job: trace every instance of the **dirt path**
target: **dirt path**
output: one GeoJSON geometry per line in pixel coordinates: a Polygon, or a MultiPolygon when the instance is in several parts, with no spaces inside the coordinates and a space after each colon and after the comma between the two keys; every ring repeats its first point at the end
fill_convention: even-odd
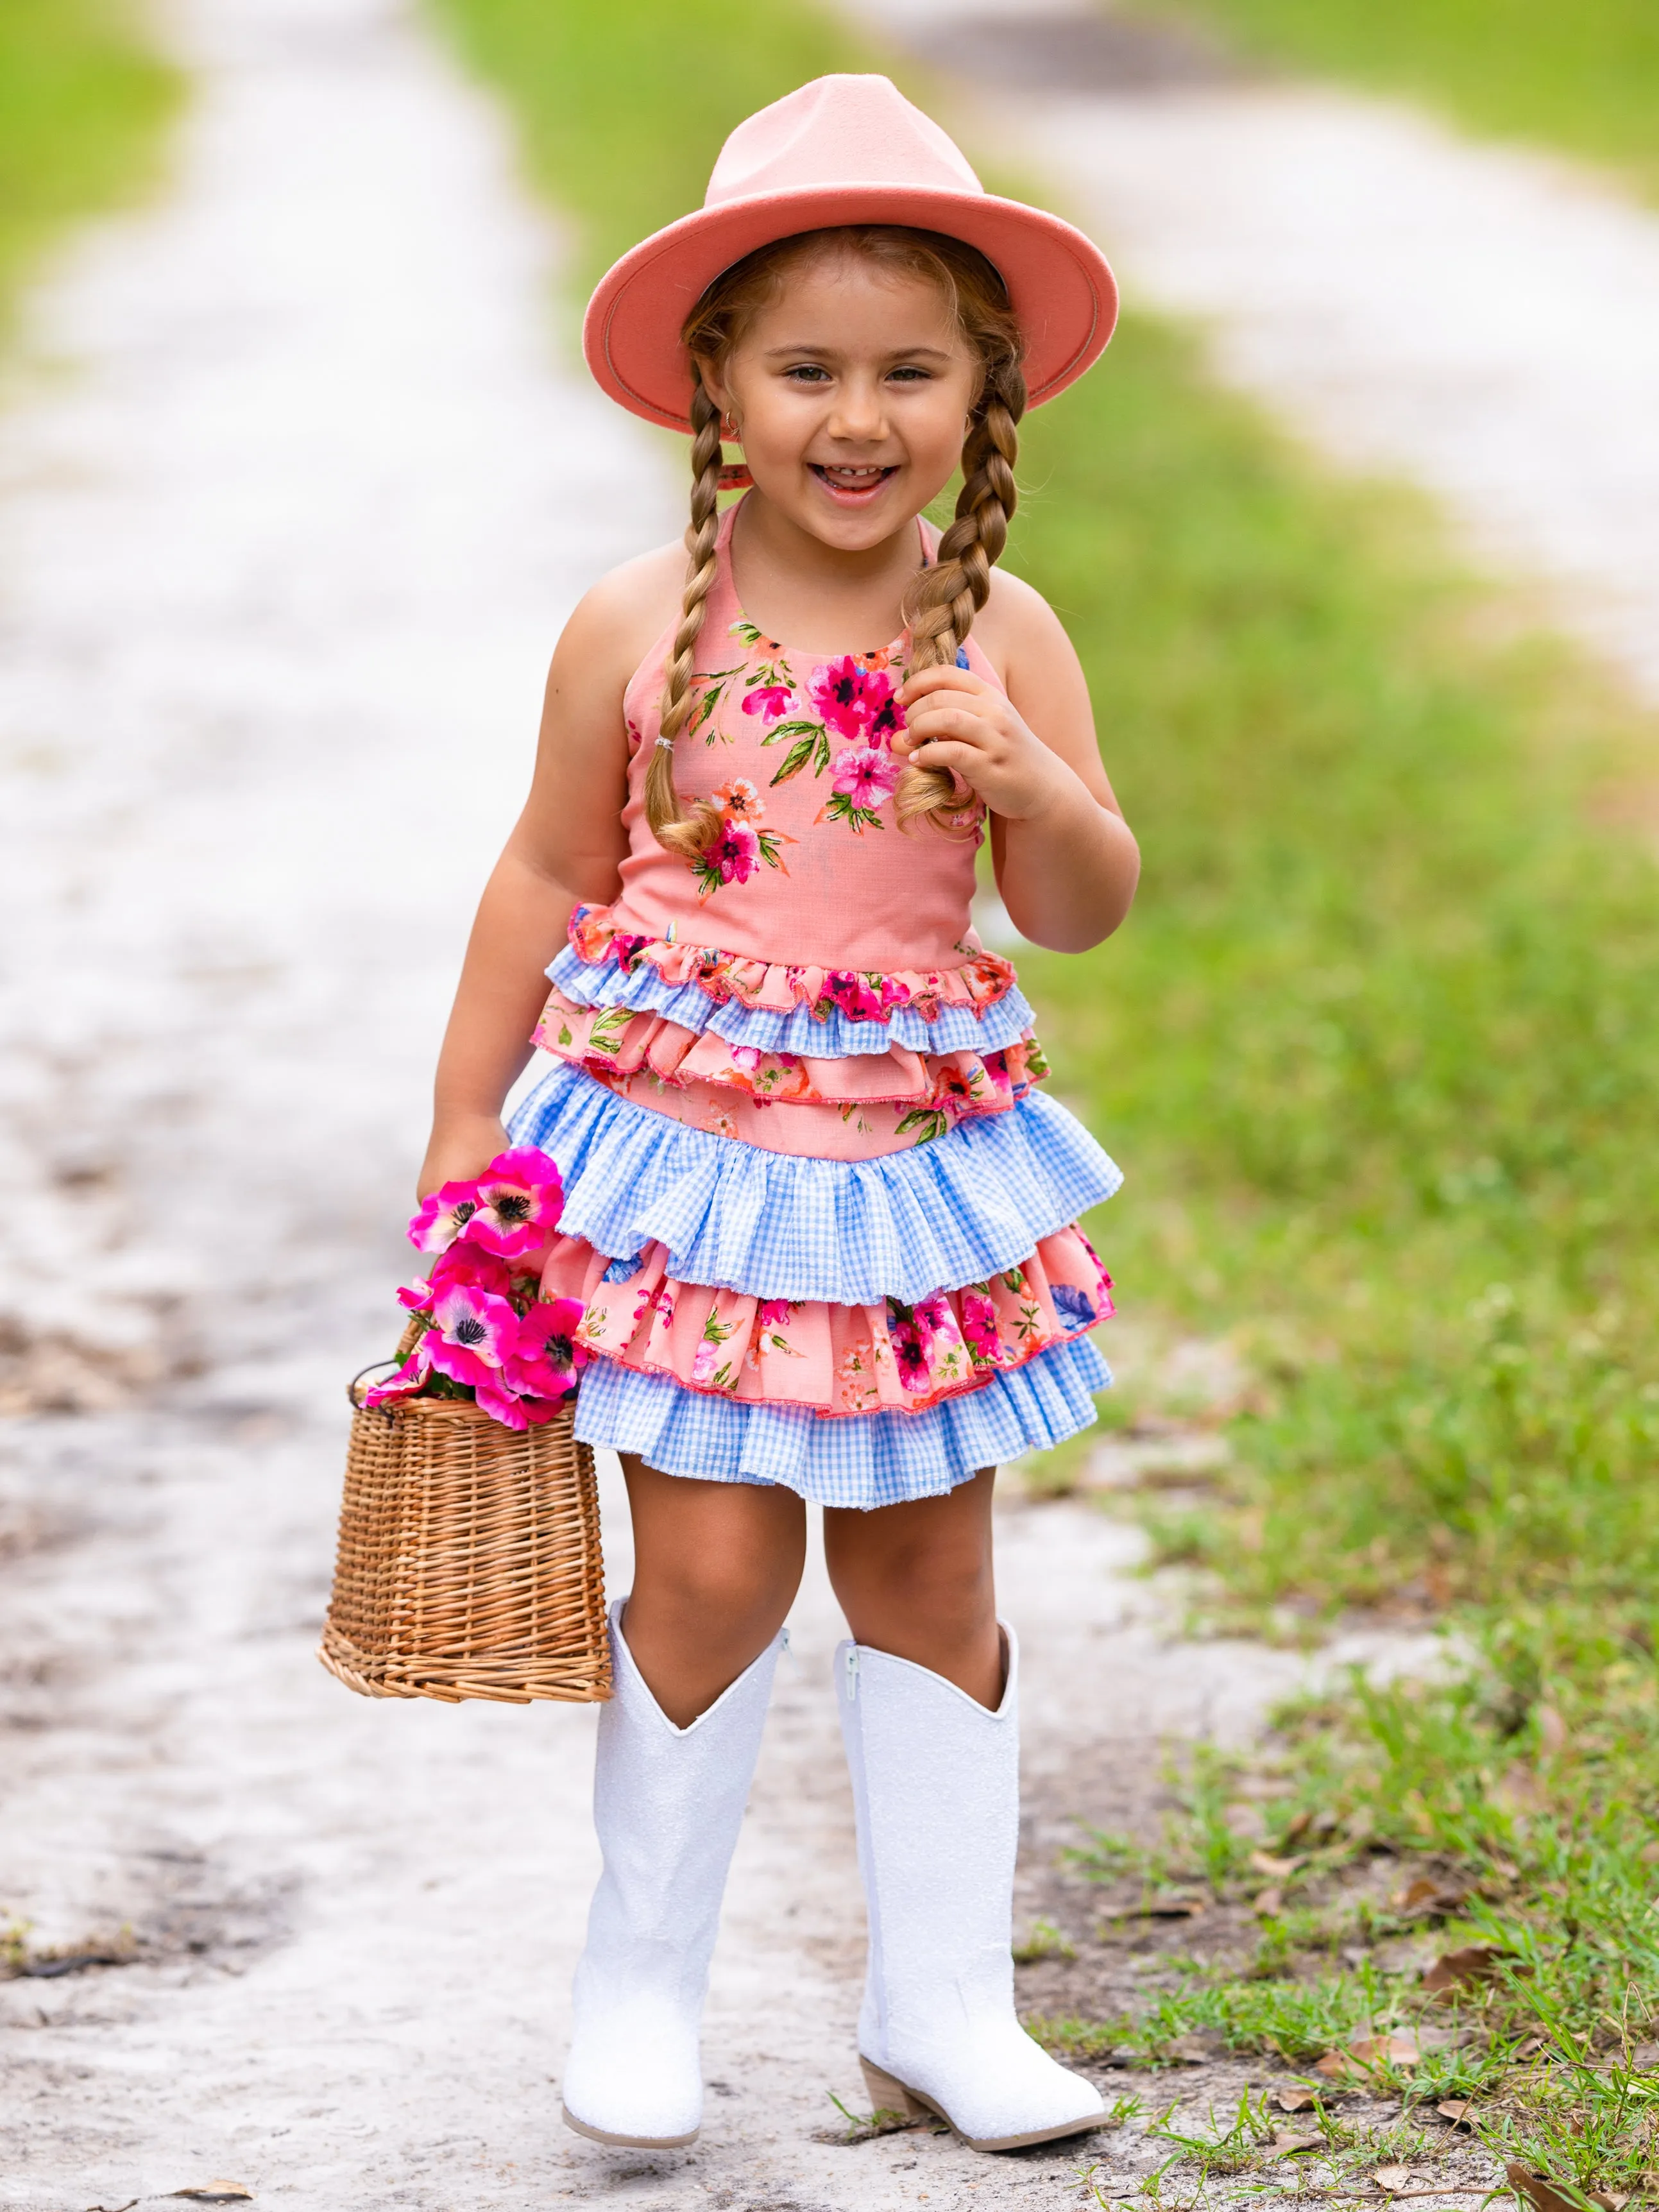
{"type": "MultiPolygon", "coordinates": [[[[0,2206],[79,2212],[227,2178],[304,2212],[481,2212],[563,2197],[763,2208],[1079,2203],[1073,2152],[993,2162],[913,2135],[853,2149],[821,2140],[831,2089],[851,2100],[860,1916],[827,1660],[837,1629],[820,1577],[804,1596],[738,1871],[710,2014],[711,2125],[694,2154],[657,2161],[599,2151],[556,2124],[568,1986],[594,1864],[586,1814],[592,1714],[374,1705],[349,1698],[313,1663],[343,1437],[343,1376],[384,1348],[431,1057],[470,904],[521,787],[546,650],[573,596],[608,562],[677,526],[664,456],[551,357],[546,240],[515,192],[495,125],[389,0],[196,0],[178,33],[199,90],[167,204],[94,236],[38,303],[30,356],[0,423],[0,813],[9,957],[0,983],[0,1251],[9,1304],[0,1326],[6,1458],[0,1480],[0,1902],[43,1948],[113,1939],[137,1963],[0,1984],[0,2206]]],[[[1299,1671],[1285,1655],[1169,1644],[1112,1525],[1066,1504],[1006,1516],[1003,1593],[1028,1644],[1033,1879],[1042,1881],[1063,1814],[1121,1809],[1166,1733],[1239,1733],[1299,1671]]],[[[1109,2171],[1142,2172],[1154,2148],[1129,2135],[1108,2144],[1109,2171]]],[[[612,1586],[626,1586],[625,1541],[611,1498],[612,1586]]]]}
{"type": "Polygon", "coordinates": [[[1468,143],[1411,108],[1324,88],[1238,81],[1220,58],[1191,40],[1105,16],[1078,0],[865,0],[855,10],[937,64],[956,61],[974,91],[978,144],[1000,144],[1024,174],[1048,177],[1115,258],[1130,304],[1174,311],[1207,326],[1216,368],[1340,462],[1408,476],[1441,499],[1480,559],[1504,574],[1544,580],[1565,622],[1659,702],[1659,221],[1563,160],[1468,143]]]}

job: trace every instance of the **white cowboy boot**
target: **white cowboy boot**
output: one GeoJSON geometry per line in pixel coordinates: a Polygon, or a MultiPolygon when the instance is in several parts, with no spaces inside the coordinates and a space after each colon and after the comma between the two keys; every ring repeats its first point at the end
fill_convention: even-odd
{"type": "Polygon", "coordinates": [[[610,1616],[616,1690],[599,1714],[593,1809],[605,1866],[590,1908],[586,1944],[574,1976],[574,2034],[562,2081],[563,2119],[575,2130],[605,2143],[648,2148],[687,2145],[697,2136],[703,2104],[698,2033],[727,1871],[738,1834],[757,1753],[782,1633],[689,1728],[677,1728],[663,1713],[639,1672],[622,1632],[622,1601],[610,1616]]]}
{"type": "Polygon", "coordinates": [[[877,2108],[939,2115],[974,2149],[1004,2150],[1082,2132],[1103,2122],[1106,2108],[1091,2083],[1056,2064],[1017,2023],[1010,1926],[1018,1824],[1017,1642],[1005,1624],[1008,1682],[994,1714],[940,1676],[898,1657],[848,1642],[837,1650],[838,1693],[856,1810],[859,1856],[868,1911],[868,1970],[858,2033],[867,2089],[877,2108]]]}

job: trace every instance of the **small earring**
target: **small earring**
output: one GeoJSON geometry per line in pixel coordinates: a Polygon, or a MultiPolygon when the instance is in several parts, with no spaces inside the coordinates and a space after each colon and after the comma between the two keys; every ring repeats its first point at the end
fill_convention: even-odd
{"type": "Polygon", "coordinates": [[[738,442],[738,431],[733,417],[729,414],[724,414],[721,418],[721,433],[724,439],[730,442],[738,442]]]}

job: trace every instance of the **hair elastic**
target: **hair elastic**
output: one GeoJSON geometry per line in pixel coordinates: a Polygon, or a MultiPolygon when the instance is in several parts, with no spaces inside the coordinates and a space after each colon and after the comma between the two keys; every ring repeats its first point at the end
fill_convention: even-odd
{"type": "Polygon", "coordinates": [[[672,752],[675,748],[675,743],[673,739],[659,736],[654,742],[657,746],[672,752]]]}

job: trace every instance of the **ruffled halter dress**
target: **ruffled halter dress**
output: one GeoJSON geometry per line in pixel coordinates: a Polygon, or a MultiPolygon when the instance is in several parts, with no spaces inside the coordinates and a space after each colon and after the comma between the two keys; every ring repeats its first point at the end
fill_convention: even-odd
{"type": "MultiPolygon", "coordinates": [[[[1046,1070],[1011,963],[982,948],[969,926],[978,836],[899,831],[893,809],[904,642],[860,655],[813,657],[763,637],[738,605],[729,556],[733,508],[725,517],[698,655],[695,708],[675,744],[678,790],[722,809],[724,836],[694,866],[658,845],[642,809],[671,629],[628,685],[629,850],[614,903],[576,909],[535,1041],[556,1063],[516,1110],[511,1133],[556,1159],[567,1196],[544,1292],[583,1302],[577,1434],[676,1475],[786,1486],[826,1506],[868,1508],[945,1492],[980,1469],[1081,1430],[1110,1374],[1085,1334],[1111,1312],[1109,1281],[1076,1218],[1116,1190],[1120,1174],[1077,1120],[1036,1088],[1046,1070]]],[[[970,639],[963,664],[997,681],[970,639]]]]}

